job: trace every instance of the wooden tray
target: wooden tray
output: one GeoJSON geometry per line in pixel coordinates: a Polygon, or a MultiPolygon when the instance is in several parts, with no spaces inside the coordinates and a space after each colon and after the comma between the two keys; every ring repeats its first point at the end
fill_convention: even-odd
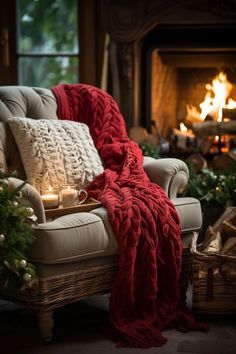
{"type": "Polygon", "coordinates": [[[79,212],[87,212],[93,209],[98,208],[101,204],[102,203],[93,198],[89,198],[87,201],[82,204],[76,206],[68,207],[62,207],[61,204],[58,208],[52,209],[45,209],[45,213],[46,219],[52,218],[69,214],[79,212]]]}

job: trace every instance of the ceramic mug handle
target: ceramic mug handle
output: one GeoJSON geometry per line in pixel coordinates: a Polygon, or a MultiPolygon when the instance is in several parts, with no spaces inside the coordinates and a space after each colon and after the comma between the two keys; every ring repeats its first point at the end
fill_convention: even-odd
{"type": "Polygon", "coordinates": [[[88,194],[86,190],[84,189],[79,189],[77,194],[78,204],[80,205],[84,203],[87,199],[88,198],[88,194]]]}

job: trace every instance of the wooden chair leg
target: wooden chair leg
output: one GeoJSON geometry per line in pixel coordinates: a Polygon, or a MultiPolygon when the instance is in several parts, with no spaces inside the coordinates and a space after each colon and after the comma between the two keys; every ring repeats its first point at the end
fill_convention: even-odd
{"type": "Polygon", "coordinates": [[[53,317],[53,311],[40,311],[37,313],[38,323],[38,324],[41,334],[42,337],[45,342],[51,342],[52,339],[54,322],[53,317]]]}

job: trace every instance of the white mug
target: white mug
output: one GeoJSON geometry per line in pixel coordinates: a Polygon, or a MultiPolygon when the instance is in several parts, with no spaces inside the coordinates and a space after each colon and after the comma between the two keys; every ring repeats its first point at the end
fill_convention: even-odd
{"type": "Polygon", "coordinates": [[[77,186],[75,185],[66,185],[62,187],[61,194],[61,201],[62,207],[69,207],[73,206],[80,205],[86,201],[88,197],[88,194],[86,190],[85,189],[81,189],[77,190],[77,186]]]}

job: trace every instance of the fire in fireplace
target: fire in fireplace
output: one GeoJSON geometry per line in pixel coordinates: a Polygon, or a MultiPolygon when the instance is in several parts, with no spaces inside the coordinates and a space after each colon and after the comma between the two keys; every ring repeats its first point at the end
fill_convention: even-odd
{"type": "MultiPolygon", "coordinates": [[[[144,127],[150,135],[153,126],[157,127],[161,136],[168,140],[171,130],[179,128],[180,123],[185,119],[187,112],[187,104],[192,105],[198,111],[198,105],[204,100],[206,83],[211,84],[217,70],[223,67],[227,69],[227,80],[234,86],[231,93],[235,100],[236,70],[236,46],[233,34],[236,28],[236,4],[234,0],[208,1],[199,0],[183,1],[164,1],[150,0],[146,1],[138,0],[134,2],[103,0],[103,8],[107,9],[104,17],[104,29],[111,35],[110,58],[111,62],[110,77],[111,90],[125,118],[128,129],[139,126],[144,127]]],[[[198,117],[199,112],[195,112],[198,117]]],[[[188,140],[191,141],[191,135],[188,140]]]]}
{"type": "Polygon", "coordinates": [[[197,107],[191,104],[186,104],[186,115],[180,125],[180,130],[174,128],[172,134],[172,139],[176,146],[185,150],[190,148],[197,147],[204,153],[221,153],[228,152],[236,133],[236,101],[230,96],[233,90],[233,86],[227,78],[227,74],[221,70],[213,79],[211,83],[207,83],[205,86],[206,91],[204,99],[197,107]],[[195,134],[196,136],[197,143],[193,144],[195,141],[195,134]]]}
{"type": "Polygon", "coordinates": [[[146,69],[143,74],[146,91],[143,100],[146,111],[146,118],[145,123],[148,128],[148,117],[155,121],[161,135],[169,139],[174,130],[174,138],[183,149],[185,139],[189,151],[200,147],[204,153],[216,150],[221,153],[227,151],[236,131],[236,119],[235,115],[236,107],[236,74],[234,50],[231,43],[227,42],[227,48],[224,47],[224,36],[228,39],[229,32],[227,28],[220,28],[208,27],[203,28],[170,26],[158,26],[146,36],[143,46],[143,62],[146,69]],[[184,123],[188,130],[180,132],[180,123],[184,123]],[[208,145],[214,140],[214,149],[208,145]],[[220,35],[216,40],[213,35],[220,35]],[[147,102],[150,102],[150,110],[149,110],[147,102]],[[194,142],[197,135],[197,144],[194,142]]]}
{"type": "Polygon", "coordinates": [[[220,71],[220,73],[213,79],[211,83],[207,83],[205,86],[207,91],[204,98],[204,101],[199,104],[200,111],[194,106],[187,104],[187,114],[186,121],[190,123],[190,124],[196,121],[200,122],[205,120],[205,119],[217,121],[228,120],[233,114],[236,107],[236,102],[231,96],[233,85],[228,81],[226,72],[220,71]],[[231,112],[229,111],[234,110],[231,112]],[[228,118],[227,113],[229,116],[228,118]]]}

